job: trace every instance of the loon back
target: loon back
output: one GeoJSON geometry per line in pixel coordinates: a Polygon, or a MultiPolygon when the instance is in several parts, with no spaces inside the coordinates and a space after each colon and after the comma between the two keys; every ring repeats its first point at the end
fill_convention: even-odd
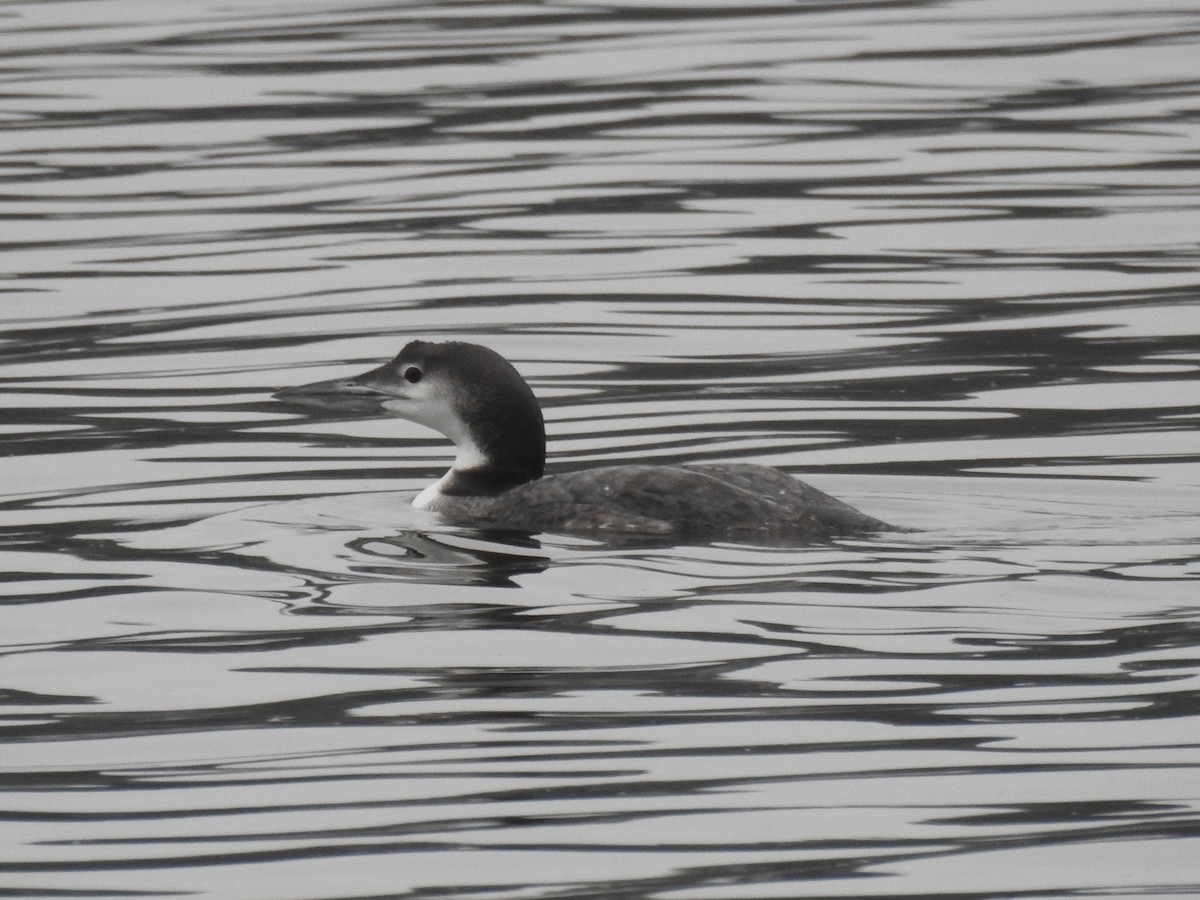
{"type": "Polygon", "coordinates": [[[430,507],[454,521],[529,531],[651,537],[821,540],[839,534],[890,529],[884,523],[775,468],[750,464],[718,464],[710,465],[626,465],[605,467],[550,476],[490,497],[442,497],[430,507]]]}

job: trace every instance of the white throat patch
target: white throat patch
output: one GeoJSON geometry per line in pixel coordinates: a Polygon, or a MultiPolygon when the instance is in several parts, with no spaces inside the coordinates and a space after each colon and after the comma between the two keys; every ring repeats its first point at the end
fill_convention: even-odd
{"type": "MultiPolygon", "coordinates": [[[[444,496],[441,490],[441,485],[442,479],[427,486],[416,496],[412,502],[412,506],[419,509],[430,510],[435,509],[437,504],[444,496]]],[[[449,472],[443,479],[449,476],[449,472]]]]}
{"type": "Polygon", "coordinates": [[[444,498],[443,486],[454,476],[456,471],[466,471],[487,467],[489,460],[472,440],[463,435],[457,444],[457,453],[452,467],[437,481],[424,488],[412,502],[413,507],[434,510],[438,502],[444,498]]]}

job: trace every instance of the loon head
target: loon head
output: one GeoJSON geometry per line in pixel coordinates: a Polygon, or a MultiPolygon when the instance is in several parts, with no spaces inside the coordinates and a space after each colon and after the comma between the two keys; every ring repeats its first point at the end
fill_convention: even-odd
{"type": "Polygon", "coordinates": [[[411,341],[392,361],[354,377],[324,381],[283,390],[274,395],[276,399],[341,412],[391,414],[430,427],[452,440],[458,451],[453,465],[444,477],[416,498],[415,505],[431,506],[439,495],[492,495],[543,476],[546,440],[542,412],[531,389],[511,364],[489,348],[469,343],[411,341]]]}

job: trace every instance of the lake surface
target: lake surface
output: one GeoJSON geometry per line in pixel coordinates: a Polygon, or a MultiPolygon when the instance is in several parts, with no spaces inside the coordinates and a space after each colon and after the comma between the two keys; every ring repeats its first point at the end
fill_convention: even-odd
{"type": "Polygon", "coordinates": [[[0,270],[0,585],[0,897],[405,898],[1195,898],[1200,886],[1200,7],[1149,0],[579,3],[65,2],[0,8],[2,266],[0,270]],[[472,532],[407,505],[451,459],[445,440],[403,420],[325,418],[270,401],[277,388],[367,369],[414,337],[484,342],[515,362],[545,404],[554,471],[624,461],[751,461],[779,466],[881,518],[921,529],[798,548],[735,545],[611,546],[574,537],[472,532]]]}

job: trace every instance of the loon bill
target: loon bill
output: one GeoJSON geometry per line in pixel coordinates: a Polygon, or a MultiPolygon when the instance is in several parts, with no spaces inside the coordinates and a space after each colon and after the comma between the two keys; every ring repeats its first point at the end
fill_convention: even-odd
{"type": "Polygon", "coordinates": [[[410,341],[393,360],[360,375],[284,389],[274,398],[301,405],[356,414],[379,413],[398,416],[431,427],[452,441],[458,451],[449,471],[417,496],[412,505],[432,510],[455,522],[524,531],[701,539],[817,541],[836,535],[896,529],[772,467],[752,464],[660,465],[617,465],[543,477],[547,439],[541,409],[530,387],[508,361],[487,347],[468,343],[410,341]]]}

